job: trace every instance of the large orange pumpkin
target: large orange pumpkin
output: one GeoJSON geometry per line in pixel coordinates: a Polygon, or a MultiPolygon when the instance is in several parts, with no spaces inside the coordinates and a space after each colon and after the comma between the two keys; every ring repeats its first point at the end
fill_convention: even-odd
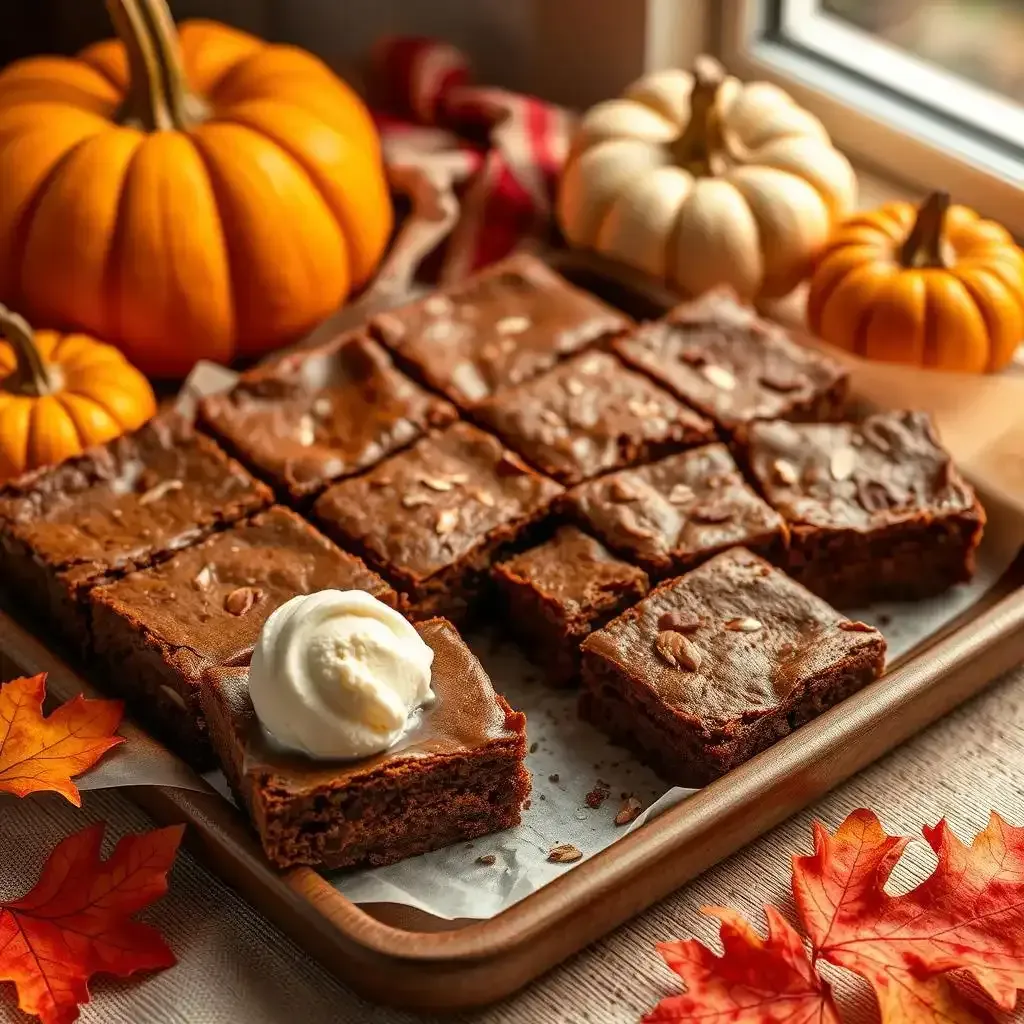
{"type": "Polygon", "coordinates": [[[220,24],[200,20],[182,24],[179,38],[164,0],[106,0],[120,39],[92,45],[76,58],[36,57],[13,64],[0,75],[0,300],[18,305],[37,322],[79,328],[118,344],[136,365],[153,376],[181,376],[201,357],[221,361],[258,354],[306,332],[373,273],[391,231],[392,213],[375,127],[360,99],[317,58],[291,46],[271,45],[220,24]]]}
{"type": "Polygon", "coordinates": [[[61,461],[141,426],[156,412],[155,398],[148,381],[117,349],[81,334],[62,335],[54,331],[32,331],[24,319],[0,306],[0,345],[0,482],[31,469],[61,461]]]}
{"type": "Polygon", "coordinates": [[[1008,365],[1024,336],[1024,256],[1006,229],[961,205],[949,206],[949,195],[935,192],[918,208],[907,202],[894,202],[858,215],[842,224],[821,254],[811,278],[807,311],[810,328],[825,340],[871,359],[963,372],[997,371],[1008,365]]]}

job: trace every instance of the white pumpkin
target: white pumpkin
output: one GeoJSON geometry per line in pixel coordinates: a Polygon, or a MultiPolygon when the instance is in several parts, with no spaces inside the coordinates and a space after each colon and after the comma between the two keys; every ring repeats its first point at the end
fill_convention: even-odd
{"type": "Polygon", "coordinates": [[[812,261],[826,241],[835,223],[854,209],[857,182],[849,162],[833,148],[822,124],[778,87],[764,82],[741,84],[710,57],[698,57],[693,74],[675,69],[652,73],[630,86],[622,97],[598,104],[582,118],[560,185],[558,215],[563,232],[572,246],[593,250],[641,270],[691,295],[727,283],[746,299],[783,296],[810,273],[812,261]]]}

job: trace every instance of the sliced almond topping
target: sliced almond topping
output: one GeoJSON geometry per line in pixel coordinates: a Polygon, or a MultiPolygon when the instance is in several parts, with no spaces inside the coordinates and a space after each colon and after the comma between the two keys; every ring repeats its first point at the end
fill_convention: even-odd
{"type": "Polygon", "coordinates": [[[466,473],[459,472],[461,473],[454,473],[448,474],[448,480],[450,480],[452,484],[457,485],[465,484],[469,479],[469,475],[466,473]]]}
{"type": "Polygon", "coordinates": [[[407,509],[412,509],[433,503],[433,499],[429,495],[412,493],[404,495],[401,500],[402,506],[407,509]]]}
{"type": "Polygon", "coordinates": [[[631,796],[624,800],[613,822],[618,826],[626,825],[630,823],[638,817],[642,808],[641,802],[635,796],[631,796]]]}
{"type": "Polygon", "coordinates": [[[585,390],[584,385],[578,380],[573,378],[566,381],[564,385],[564,390],[571,396],[577,397],[583,394],[585,390]]]}
{"type": "Polygon", "coordinates": [[[504,476],[511,476],[524,475],[529,473],[529,469],[517,458],[509,452],[504,452],[496,467],[497,475],[504,476]]]}
{"type": "Polygon", "coordinates": [[[471,491],[471,495],[478,501],[486,507],[493,508],[496,504],[496,500],[493,494],[488,490],[481,488],[476,488],[471,491]]]}
{"type": "Polygon", "coordinates": [[[637,492],[628,479],[622,478],[614,478],[611,482],[609,488],[609,497],[613,502],[620,503],[627,503],[636,500],[639,496],[637,492]]]}
{"type": "Polygon", "coordinates": [[[447,492],[452,490],[453,484],[450,479],[439,478],[420,477],[420,482],[425,486],[432,490],[439,492],[447,492]]]}
{"type": "Polygon", "coordinates": [[[211,565],[204,565],[195,576],[192,582],[194,587],[199,590],[205,590],[209,587],[213,580],[213,571],[211,565]]]}
{"type": "Polygon", "coordinates": [[[837,481],[847,480],[852,474],[855,468],[857,459],[856,451],[851,447],[845,447],[836,450],[831,456],[829,468],[832,478],[837,481]]]}
{"type": "Polygon", "coordinates": [[[729,620],[724,623],[724,628],[728,630],[747,633],[753,633],[761,630],[764,627],[760,620],[752,617],[740,617],[729,620]]]}
{"type": "Polygon", "coordinates": [[[555,846],[550,849],[547,857],[548,861],[558,863],[572,863],[578,861],[582,858],[582,852],[575,846],[571,844],[561,844],[555,846]]]}
{"type": "Polygon", "coordinates": [[[681,670],[693,672],[699,668],[701,661],[700,653],[683,634],[674,630],[664,630],[658,634],[655,643],[655,647],[659,655],[670,665],[681,670]]]}
{"type": "Polygon", "coordinates": [[[182,489],[184,485],[182,480],[176,479],[171,479],[162,481],[156,484],[143,493],[139,499],[139,505],[148,505],[160,500],[168,494],[176,491],[182,489]]]}
{"type": "Polygon", "coordinates": [[[495,325],[495,329],[497,333],[505,336],[521,334],[530,328],[531,322],[529,318],[524,316],[511,316],[500,319],[495,325]]]}
{"type": "Polygon", "coordinates": [[[693,501],[696,495],[693,489],[687,485],[683,484],[674,484],[668,496],[670,503],[675,504],[685,504],[693,501]]]}
{"type": "Polygon", "coordinates": [[[710,524],[717,524],[725,522],[734,517],[734,510],[726,504],[708,502],[692,508],[689,512],[689,517],[695,521],[710,524]]]}
{"type": "Polygon", "coordinates": [[[838,628],[844,631],[853,632],[872,633],[877,632],[875,628],[859,620],[852,620],[848,621],[843,621],[838,624],[838,628]]]}
{"type": "Polygon", "coordinates": [[[779,480],[788,485],[792,485],[798,482],[798,473],[796,467],[790,462],[784,459],[779,458],[774,461],[773,466],[774,471],[779,480]]]}
{"type": "Polygon", "coordinates": [[[312,416],[308,415],[303,415],[300,419],[297,434],[297,440],[300,445],[308,447],[313,445],[315,441],[315,424],[312,416]]]}
{"type": "Polygon", "coordinates": [[[312,403],[312,410],[315,415],[322,418],[329,416],[333,408],[333,404],[330,398],[324,397],[319,397],[312,403]]]}
{"type": "Polygon", "coordinates": [[[440,536],[444,536],[452,532],[458,525],[460,516],[458,508],[448,508],[440,511],[435,524],[435,532],[440,536]]]}
{"type": "Polygon", "coordinates": [[[249,586],[238,588],[229,593],[224,601],[224,608],[229,614],[241,617],[248,613],[262,596],[262,592],[256,588],[249,586]]]}
{"type": "Polygon", "coordinates": [[[692,613],[677,610],[665,613],[660,616],[658,622],[659,630],[668,631],[674,631],[682,633],[693,633],[700,627],[701,621],[699,617],[692,613]]]}
{"type": "Polygon", "coordinates": [[[543,410],[540,417],[542,421],[550,425],[559,427],[563,426],[563,422],[562,417],[554,410],[549,408],[543,410]]]}
{"type": "Polygon", "coordinates": [[[433,295],[425,300],[423,306],[424,310],[431,316],[441,316],[449,314],[453,309],[453,303],[448,297],[441,295],[433,295]]]}
{"type": "Polygon", "coordinates": [[[716,387],[726,391],[731,391],[735,390],[737,382],[735,376],[728,370],[715,364],[705,364],[700,367],[700,371],[707,380],[716,387]]]}

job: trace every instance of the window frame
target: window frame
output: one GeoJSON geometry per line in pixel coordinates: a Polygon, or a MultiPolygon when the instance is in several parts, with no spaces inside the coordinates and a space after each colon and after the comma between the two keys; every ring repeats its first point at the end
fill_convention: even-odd
{"type": "MultiPolygon", "coordinates": [[[[741,78],[769,80],[785,89],[794,99],[821,119],[836,145],[855,162],[918,191],[948,190],[955,199],[1004,224],[1019,237],[1024,237],[1024,148],[990,135],[936,107],[929,107],[913,98],[913,86],[927,88],[937,77],[955,77],[899,51],[898,58],[914,66],[910,87],[900,93],[879,83],[869,72],[892,59],[897,48],[876,40],[867,48],[858,30],[827,14],[815,11],[815,19],[827,19],[830,39],[797,30],[790,39],[784,35],[787,4],[808,9],[816,0],[720,0],[716,37],[719,55],[729,70],[741,78]],[[863,71],[851,71],[849,64],[823,56],[815,47],[857,37],[863,71]]],[[[972,85],[964,95],[982,92],[989,103],[998,103],[987,90],[972,85]]]]}

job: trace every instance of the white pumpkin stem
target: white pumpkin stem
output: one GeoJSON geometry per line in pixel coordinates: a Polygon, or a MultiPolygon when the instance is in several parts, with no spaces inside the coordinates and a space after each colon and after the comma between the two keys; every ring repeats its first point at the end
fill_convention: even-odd
{"type": "Polygon", "coordinates": [[[686,129],[673,146],[673,155],[680,166],[697,176],[707,176],[719,174],[725,169],[725,154],[726,150],[718,104],[719,91],[726,78],[725,68],[715,59],[707,55],[700,55],[694,60],[693,73],[694,82],[690,97],[690,116],[686,129]]]}
{"type": "Polygon", "coordinates": [[[208,117],[206,105],[188,87],[177,34],[166,0],[106,0],[107,9],[116,31],[127,52],[130,76],[129,92],[122,112],[122,121],[134,122],[149,131],[185,130],[208,117]]]}
{"type": "Polygon", "coordinates": [[[939,191],[929,195],[919,208],[915,222],[900,251],[900,261],[903,266],[909,268],[933,268],[944,269],[948,266],[943,249],[945,219],[950,203],[950,196],[948,192],[939,191]]]}
{"type": "Polygon", "coordinates": [[[5,389],[38,397],[52,394],[59,388],[54,375],[43,359],[35,342],[34,334],[29,324],[22,316],[11,311],[6,306],[0,305],[0,334],[11,344],[16,360],[16,367],[12,382],[5,383],[5,389]]]}

